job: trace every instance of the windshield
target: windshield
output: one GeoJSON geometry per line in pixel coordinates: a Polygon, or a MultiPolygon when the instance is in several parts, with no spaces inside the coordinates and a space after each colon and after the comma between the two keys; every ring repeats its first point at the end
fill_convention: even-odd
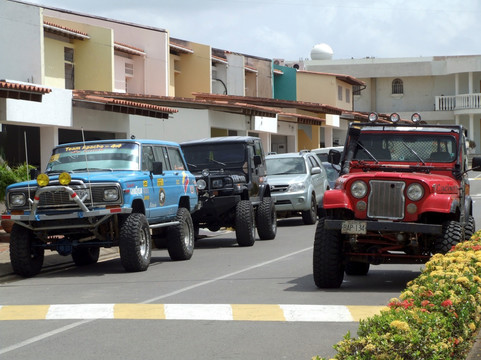
{"type": "Polygon", "coordinates": [[[457,155],[456,138],[451,135],[414,133],[407,134],[391,133],[382,132],[382,134],[376,133],[361,133],[353,158],[354,160],[393,161],[430,163],[435,162],[451,162],[455,160],[457,155]]]}
{"type": "Polygon", "coordinates": [[[271,158],[266,159],[267,174],[270,175],[301,174],[306,174],[306,167],[304,159],[300,157],[290,157],[286,158],[271,158]]]}
{"type": "Polygon", "coordinates": [[[207,168],[242,167],[246,160],[246,153],[244,145],[239,143],[228,143],[223,144],[217,144],[186,146],[181,147],[188,165],[194,168],[189,170],[198,169],[207,168]]]}
{"type": "Polygon", "coordinates": [[[59,147],[55,149],[47,165],[46,172],[70,172],[81,171],[116,170],[139,170],[139,145],[134,143],[128,143],[114,142],[112,143],[88,143],[84,145],[59,147]]]}

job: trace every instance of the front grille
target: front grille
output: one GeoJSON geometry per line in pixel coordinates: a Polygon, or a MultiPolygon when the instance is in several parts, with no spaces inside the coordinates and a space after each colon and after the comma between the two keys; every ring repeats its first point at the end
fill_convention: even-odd
{"type": "Polygon", "coordinates": [[[367,213],[368,217],[386,219],[404,219],[404,210],[405,200],[404,193],[405,183],[401,181],[388,181],[372,180],[369,182],[370,186],[370,193],[368,199],[368,206],[367,213]]]}
{"type": "Polygon", "coordinates": [[[285,184],[287,185],[271,185],[270,187],[271,193],[279,193],[286,192],[289,186],[289,185],[285,184]]]}

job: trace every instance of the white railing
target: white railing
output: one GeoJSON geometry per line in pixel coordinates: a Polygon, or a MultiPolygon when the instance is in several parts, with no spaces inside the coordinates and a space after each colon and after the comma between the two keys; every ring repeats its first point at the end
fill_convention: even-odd
{"type": "Polygon", "coordinates": [[[435,96],[435,111],[448,111],[468,109],[481,109],[481,93],[474,94],[465,94],[453,96],[435,96]]]}

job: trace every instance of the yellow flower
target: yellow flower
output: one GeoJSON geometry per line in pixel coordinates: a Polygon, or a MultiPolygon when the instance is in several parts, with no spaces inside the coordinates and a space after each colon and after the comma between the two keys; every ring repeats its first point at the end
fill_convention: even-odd
{"type": "Polygon", "coordinates": [[[402,331],[409,331],[410,329],[409,324],[406,322],[398,320],[395,320],[390,323],[390,325],[391,327],[402,331]]]}
{"type": "Polygon", "coordinates": [[[481,282],[481,277],[480,277],[476,275],[474,276],[473,277],[473,281],[479,283],[481,282]]]}
{"type": "Polygon", "coordinates": [[[408,290],[404,292],[400,295],[400,298],[404,300],[404,299],[408,299],[413,297],[413,293],[410,291],[408,290]]]}
{"type": "Polygon", "coordinates": [[[475,331],[476,329],[476,328],[475,324],[471,322],[468,326],[471,331],[475,331]]]}
{"type": "Polygon", "coordinates": [[[456,280],[456,284],[457,283],[464,285],[469,285],[470,282],[468,278],[463,276],[462,277],[458,277],[456,280]]]}
{"type": "Polygon", "coordinates": [[[365,346],[363,350],[367,352],[374,352],[376,350],[376,346],[372,344],[369,344],[365,346]]]}

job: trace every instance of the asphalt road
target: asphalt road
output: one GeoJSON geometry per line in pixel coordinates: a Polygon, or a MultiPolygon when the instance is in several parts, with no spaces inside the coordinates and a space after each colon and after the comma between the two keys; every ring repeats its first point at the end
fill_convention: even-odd
{"type": "Polygon", "coordinates": [[[112,259],[82,268],[72,267],[48,273],[43,273],[33,278],[16,280],[0,285],[0,305],[15,305],[0,311],[12,311],[12,320],[1,321],[0,354],[1,360],[18,359],[84,359],[89,358],[120,359],[309,359],[315,355],[330,357],[335,353],[332,348],[349,330],[354,335],[358,326],[357,320],[386,305],[390,298],[398,296],[407,282],[420,274],[420,265],[394,265],[373,267],[368,276],[360,278],[348,277],[340,290],[318,290],[312,281],[312,248],[315,226],[306,226],[298,219],[286,219],[279,222],[278,236],[272,241],[257,241],[253,247],[240,248],[236,245],[233,232],[197,241],[193,259],[183,262],[172,262],[165,250],[154,250],[151,267],[143,273],[125,273],[118,259],[112,259]]]}
{"type": "MultiPolygon", "coordinates": [[[[257,241],[253,247],[240,248],[236,245],[233,233],[223,233],[198,241],[192,260],[173,263],[165,250],[154,250],[150,269],[141,273],[125,273],[118,258],[112,258],[87,267],[71,267],[43,273],[31,279],[15,279],[0,285],[0,356],[1,360],[20,359],[161,359],[309,359],[316,355],[328,357],[336,354],[332,347],[349,331],[355,336],[359,319],[376,312],[404,289],[406,283],[420,274],[421,265],[374,265],[366,277],[346,277],[341,289],[319,291],[312,281],[312,248],[315,226],[306,226],[298,219],[279,220],[278,236],[272,241],[257,241]]],[[[471,181],[476,223],[481,225],[481,181],[471,181]]],[[[478,173],[469,176],[477,179],[478,173]]]]}

